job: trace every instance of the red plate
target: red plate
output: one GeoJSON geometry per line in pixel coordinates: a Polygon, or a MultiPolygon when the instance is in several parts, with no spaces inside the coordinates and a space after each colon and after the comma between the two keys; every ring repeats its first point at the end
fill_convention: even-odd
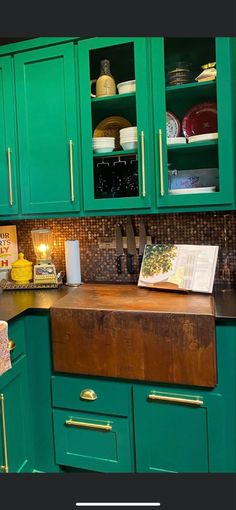
{"type": "Polygon", "coordinates": [[[201,134],[217,132],[217,106],[215,102],[205,102],[196,105],[191,108],[186,114],[183,120],[182,125],[182,129],[184,136],[188,138],[188,137],[201,134]]]}

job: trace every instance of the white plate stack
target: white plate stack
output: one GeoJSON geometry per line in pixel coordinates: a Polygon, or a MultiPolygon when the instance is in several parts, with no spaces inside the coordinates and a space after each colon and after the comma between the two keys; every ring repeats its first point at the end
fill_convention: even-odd
{"type": "Polygon", "coordinates": [[[120,130],[120,145],[122,146],[123,150],[130,150],[137,149],[138,144],[137,141],[137,126],[133,126],[133,127],[124,128],[120,130]]]}
{"type": "Polygon", "coordinates": [[[108,153],[113,151],[115,146],[115,137],[93,137],[92,142],[93,147],[93,151],[97,153],[108,153]]]}

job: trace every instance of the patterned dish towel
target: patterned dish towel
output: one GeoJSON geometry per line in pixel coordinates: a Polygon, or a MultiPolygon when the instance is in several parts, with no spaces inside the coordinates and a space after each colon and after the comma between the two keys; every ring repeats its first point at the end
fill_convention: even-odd
{"type": "Polygon", "coordinates": [[[0,376],[12,367],[11,363],[9,347],[8,346],[8,323],[4,321],[0,321],[0,376]]]}

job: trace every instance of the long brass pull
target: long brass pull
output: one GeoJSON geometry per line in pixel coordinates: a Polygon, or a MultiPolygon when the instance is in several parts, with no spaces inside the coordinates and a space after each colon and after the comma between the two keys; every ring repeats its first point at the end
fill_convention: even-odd
{"type": "Polygon", "coordinates": [[[9,202],[12,207],[13,204],[13,200],[12,183],[12,176],[11,159],[11,151],[9,147],[7,149],[7,153],[8,169],[8,173],[9,191],[9,202]]]}
{"type": "Polygon", "coordinates": [[[8,464],[8,460],[7,443],[6,430],[5,413],[4,398],[4,394],[0,394],[1,406],[2,416],[2,420],[3,438],[3,442],[4,458],[4,462],[5,464],[0,467],[1,471],[8,473],[9,469],[8,464]]]}
{"type": "Polygon", "coordinates": [[[85,389],[80,392],[80,398],[83,400],[88,400],[93,401],[97,399],[97,394],[93,391],[95,390],[89,389],[85,389]]]}
{"type": "Polygon", "coordinates": [[[154,394],[152,394],[152,393],[148,395],[148,399],[158,401],[167,401],[165,402],[180,404],[194,406],[199,406],[203,405],[203,401],[198,399],[189,399],[177,397],[172,397],[154,394]]]}
{"type": "Polygon", "coordinates": [[[164,194],[164,186],[163,167],[163,152],[162,133],[162,129],[159,129],[159,160],[160,178],[160,195],[163,196],[164,194]]]}
{"type": "Polygon", "coordinates": [[[92,423],[82,422],[77,421],[70,419],[65,421],[65,424],[69,426],[82,427],[86,428],[97,429],[101,430],[108,431],[112,430],[112,426],[108,424],[104,425],[92,423]]]}
{"type": "Polygon", "coordinates": [[[8,347],[10,352],[11,352],[16,348],[16,344],[13,340],[9,339],[8,342],[8,347]]]}
{"type": "Polygon", "coordinates": [[[146,197],[146,187],[145,170],[145,148],[144,135],[144,131],[141,131],[141,160],[142,178],[142,196],[145,197],[146,197]]]}
{"type": "Polygon", "coordinates": [[[69,146],[70,164],[70,172],[71,190],[71,201],[74,202],[74,180],[73,163],[73,144],[72,140],[69,140],[69,146]]]}

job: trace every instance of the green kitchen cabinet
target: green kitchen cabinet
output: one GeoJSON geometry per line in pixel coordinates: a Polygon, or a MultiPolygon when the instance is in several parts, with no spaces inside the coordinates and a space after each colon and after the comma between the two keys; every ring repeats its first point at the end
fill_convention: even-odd
{"type": "Polygon", "coordinates": [[[223,398],[219,393],[210,394],[203,390],[194,390],[190,388],[179,389],[154,386],[134,386],[134,414],[137,472],[203,472],[224,471],[225,464],[224,429],[223,398]]]}
{"type": "Polygon", "coordinates": [[[152,152],[150,144],[151,116],[149,65],[147,49],[147,42],[145,38],[121,38],[97,37],[78,42],[79,79],[81,107],[82,166],[83,180],[84,210],[87,216],[91,212],[132,210],[137,209],[149,211],[152,203],[153,182],[151,169],[152,165],[152,152]],[[136,91],[99,97],[91,97],[91,88],[90,81],[100,77],[100,61],[107,58],[110,62],[111,72],[117,84],[131,80],[136,80],[136,91]],[[129,122],[128,126],[137,126],[137,148],[123,150],[120,144],[119,129],[126,127],[124,120],[129,122]],[[94,136],[115,136],[115,149],[107,153],[99,153],[93,152],[92,140],[94,136]]]}
{"type": "Polygon", "coordinates": [[[78,94],[76,86],[76,77],[74,51],[74,43],[66,43],[58,45],[27,51],[14,55],[15,81],[16,93],[19,154],[19,169],[22,206],[22,214],[55,213],[72,213],[80,210],[79,160],[79,136],[77,131],[78,99],[78,94]]]}
{"type": "Polygon", "coordinates": [[[59,465],[86,470],[105,472],[132,472],[134,468],[134,453],[131,390],[131,386],[121,381],[100,380],[99,378],[74,377],[57,374],[52,377],[52,395],[54,426],[56,460],[59,465]]]}
{"type": "Polygon", "coordinates": [[[28,472],[32,471],[32,457],[30,429],[30,415],[28,405],[28,390],[27,367],[26,355],[22,355],[13,363],[11,368],[0,377],[0,471],[5,473],[28,472]]]}
{"type": "Polygon", "coordinates": [[[235,105],[236,65],[236,39],[223,37],[211,38],[151,38],[152,79],[155,159],[156,177],[156,202],[155,206],[159,212],[165,212],[165,207],[170,211],[172,207],[188,211],[197,206],[199,210],[221,206],[232,207],[235,202],[236,169],[235,146],[235,124],[236,120],[235,105]],[[218,132],[218,138],[214,139],[196,141],[192,140],[183,144],[167,144],[171,132],[166,136],[166,125],[167,113],[173,117],[169,118],[173,137],[180,136],[183,140],[186,133],[182,128],[184,118],[186,123],[189,135],[198,134],[197,120],[201,118],[201,130],[218,132]],[[217,75],[215,80],[200,82],[194,80],[202,70],[201,66],[209,62],[216,62],[217,75]],[[187,82],[180,84],[173,80],[173,69],[187,67],[187,63],[191,65],[191,75],[187,78],[187,82]],[[197,104],[206,112],[201,115],[199,106],[191,116],[191,121],[187,120],[186,115],[197,104]],[[217,121],[215,126],[213,110],[215,106],[217,113],[217,121]],[[193,193],[190,187],[198,188],[198,192],[193,193]],[[177,131],[178,120],[180,127],[179,135],[177,131]]]}
{"type": "Polygon", "coordinates": [[[18,213],[18,195],[17,176],[16,172],[17,162],[16,127],[14,95],[13,62],[13,60],[11,56],[0,57],[0,161],[1,175],[0,198],[0,215],[13,215],[18,213]]]}

